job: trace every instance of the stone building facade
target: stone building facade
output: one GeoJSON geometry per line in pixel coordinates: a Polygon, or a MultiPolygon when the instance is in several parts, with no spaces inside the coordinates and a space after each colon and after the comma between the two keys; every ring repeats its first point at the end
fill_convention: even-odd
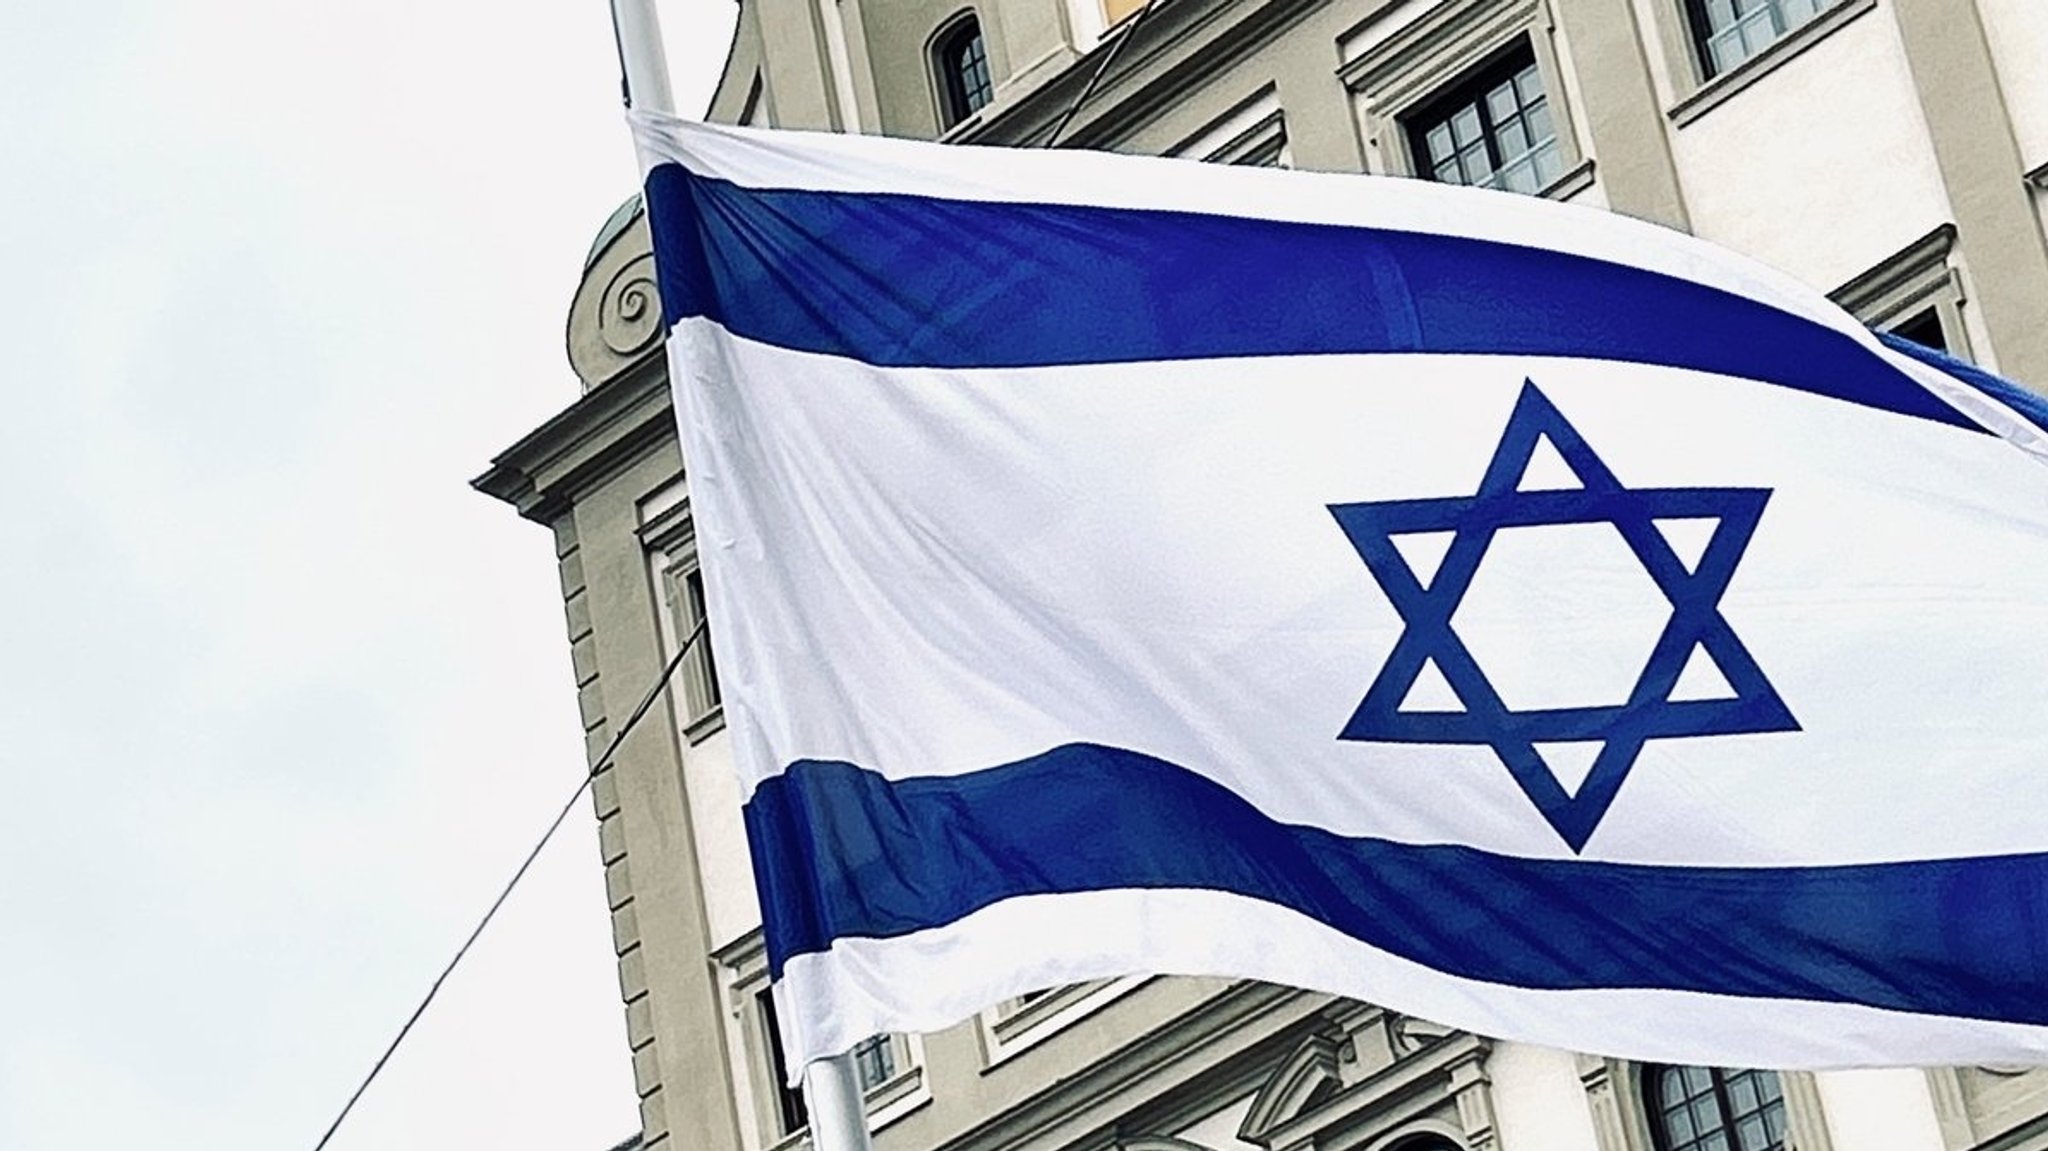
{"type": "MultiPolygon", "coordinates": [[[[813,0],[741,0],[736,40],[709,116],[720,121],[1022,146],[1058,145],[1471,182],[1602,207],[1701,234],[1828,290],[1866,321],[1938,344],[2040,390],[2048,378],[2048,4],[2040,0],[1156,0],[813,0]]],[[[1984,1068],[1792,1074],[1638,1066],[1459,1034],[1357,1002],[1239,982],[1155,977],[1076,986],[1011,1003],[943,1033],[873,1039],[859,1053],[879,1149],[894,1151],[1805,1151],[2043,1151],[2048,1148],[2048,1070],[1984,1068]]],[[[666,699],[668,724],[630,740],[593,789],[646,1149],[784,1151],[807,1141],[801,1100],[781,1087],[762,948],[716,684],[715,651],[699,648],[666,699]]],[[[686,468],[674,435],[646,226],[632,201],[601,229],[572,302],[566,338],[583,396],[497,458],[477,486],[553,531],[574,676],[593,757],[701,616],[686,468]]]]}

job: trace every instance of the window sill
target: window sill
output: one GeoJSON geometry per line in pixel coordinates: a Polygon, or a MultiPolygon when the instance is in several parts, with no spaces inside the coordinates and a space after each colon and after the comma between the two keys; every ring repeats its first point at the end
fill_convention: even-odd
{"type": "Polygon", "coordinates": [[[1594,161],[1588,157],[1560,175],[1538,193],[1539,197],[1559,201],[1568,200],[1591,187],[1594,182],[1594,161]]]}
{"type": "Polygon", "coordinates": [[[1061,987],[1004,1017],[995,1008],[982,1013],[979,1020],[983,1050],[983,1074],[1100,1010],[1150,981],[1148,976],[1129,976],[1088,982],[1061,987]]]}
{"type": "Polygon", "coordinates": [[[1734,68],[1709,80],[1670,109],[1668,115],[1675,127],[1682,128],[1698,119],[1876,6],[1877,0],[1841,0],[1831,8],[1781,38],[1734,68]]]}
{"type": "Polygon", "coordinates": [[[869,1090],[866,1097],[871,1131],[879,1131],[930,1102],[932,1097],[925,1081],[924,1070],[921,1064],[914,1064],[890,1079],[869,1090]]]}
{"type": "MultiPolygon", "coordinates": [[[[1537,198],[1565,201],[1590,188],[1594,182],[1595,160],[1588,158],[1582,160],[1553,179],[1550,183],[1533,193],[1523,193],[1500,189],[1487,189],[1510,195],[1530,195],[1537,198]]],[[[1412,174],[1400,177],[1431,182],[1428,177],[1412,174]]],[[[1471,185],[1444,183],[1448,187],[1475,187],[1471,185]]]]}
{"type": "Polygon", "coordinates": [[[725,728],[725,717],[721,704],[686,722],[683,728],[683,734],[688,745],[696,746],[725,728]]]}

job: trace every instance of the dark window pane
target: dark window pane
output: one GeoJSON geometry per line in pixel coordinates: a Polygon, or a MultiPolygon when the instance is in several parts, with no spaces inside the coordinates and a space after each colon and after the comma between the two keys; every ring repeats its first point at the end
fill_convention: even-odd
{"type": "Polygon", "coordinates": [[[782,1134],[789,1134],[808,1126],[807,1108],[800,1089],[787,1086],[787,1065],[780,1039],[778,1020],[771,992],[765,990],[756,995],[760,1021],[768,1050],[769,1062],[782,1134]]]}
{"type": "Polygon", "coordinates": [[[1894,334],[1926,347],[1947,351],[1948,347],[1938,311],[1933,308],[1928,308],[1892,328],[1894,334]]]}
{"type": "MultiPolygon", "coordinates": [[[[707,628],[696,640],[693,654],[701,668],[707,709],[722,702],[716,674],[715,661],[707,628]]],[[[692,569],[683,577],[691,628],[707,618],[707,604],[701,569],[692,569]]]]}
{"type": "Polygon", "coordinates": [[[870,1090],[891,1078],[896,1070],[894,1046],[887,1035],[877,1035],[865,1040],[854,1048],[853,1054],[862,1090],[870,1090]]]}
{"type": "Polygon", "coordinates": [[[993,84],[984,41],[977,20],[969,16],[943,37],[936,49],[934,62],[943,96],[948,127],[965,119],[990,102],[993,96],[993,84]]]}

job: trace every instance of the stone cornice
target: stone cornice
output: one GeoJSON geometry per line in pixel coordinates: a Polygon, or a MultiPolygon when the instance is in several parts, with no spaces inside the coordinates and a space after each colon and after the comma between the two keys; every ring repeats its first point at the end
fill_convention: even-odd
{"type": "Polygon", "coordinates": [[[627,465],[652,446],[676,437],[665,361],[655,354],[598,386],[493,459],[490,468],[471,482],[475,489],[512,505],[524,518],[550,523],[571,505],[579,494],[627,465]]]}

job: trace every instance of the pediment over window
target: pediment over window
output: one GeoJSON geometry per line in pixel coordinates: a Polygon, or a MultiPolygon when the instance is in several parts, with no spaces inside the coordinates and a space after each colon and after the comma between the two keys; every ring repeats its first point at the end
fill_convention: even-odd
{"type": "Polygon", "coordinates": [[[1268,1145],[1273,1134],[1282,1127],[1319,1106],[1342,1087],[1339,1067],[1346,1039],[1319,1034],[1309,1036],[1278,1066],[1259,1091],[1238,1134],[1239,1139],[1262,1146],[1268,1145]]]}

